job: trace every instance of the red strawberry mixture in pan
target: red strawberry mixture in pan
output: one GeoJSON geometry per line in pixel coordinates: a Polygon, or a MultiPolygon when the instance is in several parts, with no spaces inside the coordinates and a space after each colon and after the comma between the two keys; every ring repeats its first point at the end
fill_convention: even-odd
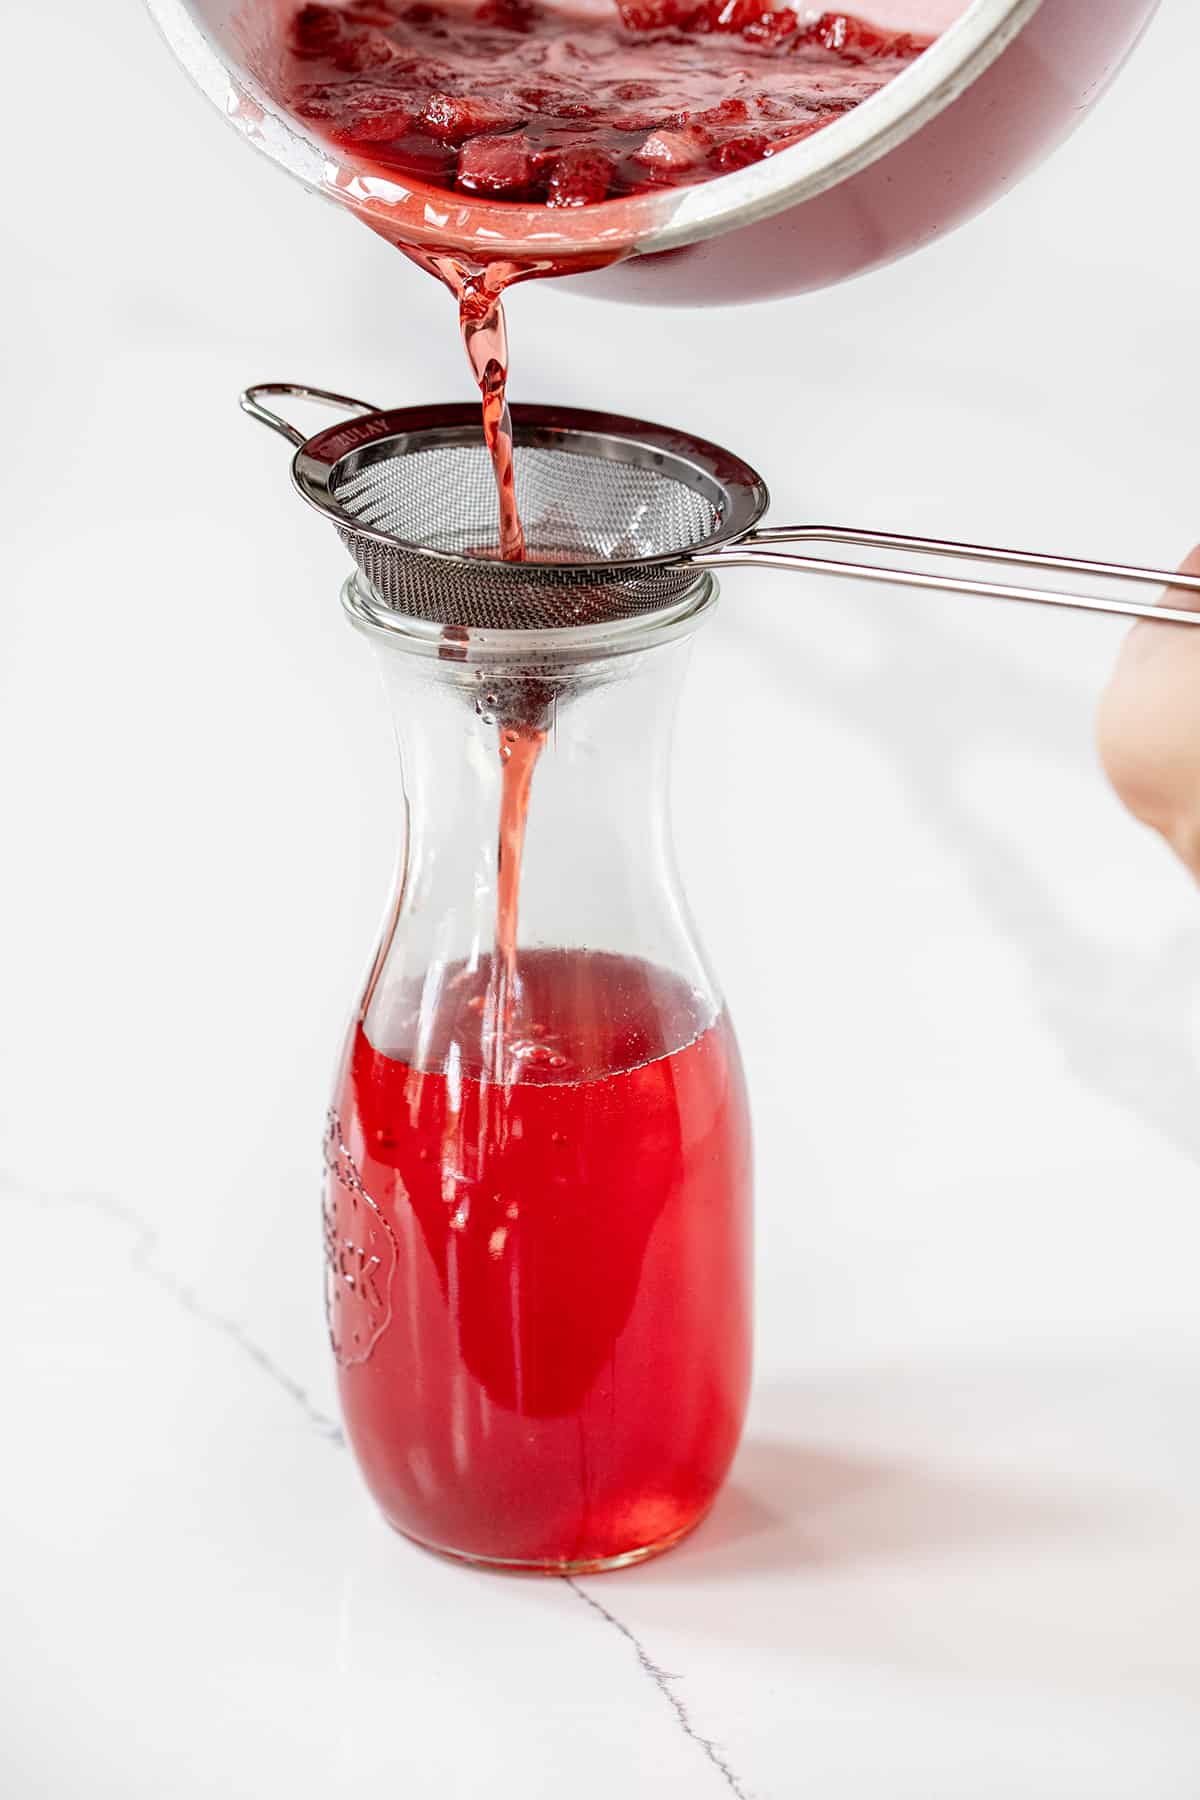
{"type": "Polygon", "coordinates": [[[881,89],[927,47],[929,39],[884,30],[842,13],[800,14],[788,7],[768,10],[757,0],[623,0],[618,10],[574,14],[522,0],[484,0],[482,5],[368,0],[355,5],[306,4],[293,15],[288,31],[284,98],[326,141],[352,149],[382,170],[435,187],[493,199],[575,208],[629,193],[699,182],[758,161],[818,131],[881,89]]]}
{"type": "MultiPolygon", "coordinates": [[[[846,13],[805,13],[752,0],[593,0],[587,13],[520,0],[350,0],[302,5],[285,21],[281,99],[324,140],[407,187],[414,183],[495,202],[578,209],[624,195],[694,184],[748,166],[812,135],[875,94],[919,56],[931,40],[876,27],[846,13]]],[[[462,334],[483,399],[483,425],[498,488],[498,552],[511,561],[526,554],[515,488],[511,424],[507,403],[508,356],[501,294],[515,280],[567,271],[543,253],[527,264],[407,244],[399,234],[391,239],[449,287],[458,300],[462,334]]]]}

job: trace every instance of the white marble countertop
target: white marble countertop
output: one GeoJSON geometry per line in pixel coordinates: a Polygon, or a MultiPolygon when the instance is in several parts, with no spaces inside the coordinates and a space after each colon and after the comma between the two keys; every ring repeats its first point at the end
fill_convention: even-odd
{"type": "MultiPolygon", "coordinates": [[[[466,394],[446,307],[411,271],[253,160],[177,80],[143,21],[63,1],[20,11],[19,32],[55,19],[73,51],[53,90],[74,125],[40,144],[39,184],[10,194],[5,326],[10,472],[0,689],[6,927],[0,947],[0,1195],[11,1262],[2,1320],[9,1455],[1,1490],[0,1787],[16,1800],[273,1796],[740,1796],[747,1800],[1194,1800],[1200,1789],[1200,899],[1166,853],[1122,816],[1094,767],[1090,715],[1120,631],[1106,624],[745,579],[699,645],[679,735],[678,823],[688,885],[737,1018],[750,1070],[759,1154],[759,1374],[748,1433],[730,1485],[705,1527],[661,1562],[587,1581],[501,1579],[442,1564],[390,1533],[373,1512],[340,1438],[319,1302],[318,1141],[334,1048],[375,931],[395,848],[393,756],[371,666],[338,615],[339,546],[296,510],[274,442],[237,418],[235,391],[252,378],[307,378],[396,401],[466,394]],[[95,188],[78,149],[112,160],[95,188]]],[[[1196,247],[1175,241],[1194,153],[1187,111],[1200,24],[1176,3],[1096,122],[1022,195],[917,261],[798,307],[714,315],[660,317],[525,291],[512,304],[519,392],[671,416],[752,455],[773,483],[776,518],[820,515],[1153,560],[1177,557],[1200,530],[1194,465],[1196,247]],[[799,323],[816,349],[779,373],[771,347],[799,323]],[[722,343],[729,377],[698,392],[693,375],[722,343]],[[603,366],[573,367],[572,333],[584,333],[603,366]]]]}

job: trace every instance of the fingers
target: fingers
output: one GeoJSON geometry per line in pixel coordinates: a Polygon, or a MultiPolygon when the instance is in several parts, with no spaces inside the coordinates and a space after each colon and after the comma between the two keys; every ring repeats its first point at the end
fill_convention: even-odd
{"type": "MultiPolygon", "coordinates": [[[[1143,622],[1130,631],[1100,705],[1096,730],[1102,764],[1119,797],[1134,815],[1160,832],[1200,879],[1200,629],[1143,622]]],[[[1177,608],[1200,611],[1200,595],[1172,588],[1164,598],[1177,608]]],[[[1182,572],[1200,574],[1200,546],[1185,561],[1182,572]]]]}

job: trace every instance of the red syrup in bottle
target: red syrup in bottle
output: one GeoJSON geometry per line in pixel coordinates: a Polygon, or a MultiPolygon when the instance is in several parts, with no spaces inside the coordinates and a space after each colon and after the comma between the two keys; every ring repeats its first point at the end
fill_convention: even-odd
{"type": "Polygon", "coordinates": [[[435,1038],[416,1051],[417,988],[412,995],[412,1037],[374,1046],[359,1026],[348,1048],[326,1146],[330,1316],[346,1430],[372,1493],[390,1523],[423,1543],[464,1557],[562,1570],[615,1562],[664,1548],[704,1516],[726,1473],[738,1439],[749,1383],[750,1132],[737,1048],[726,1018],[699,1018],[695,994],[680,979],[639,960],[595,952],[534,949],[520,955],[520,997],[504,1080],[491,1080],[480,1027],[492,974],[487,966],[450,975],[459,1004],[441,1009],[435,1038]]]}

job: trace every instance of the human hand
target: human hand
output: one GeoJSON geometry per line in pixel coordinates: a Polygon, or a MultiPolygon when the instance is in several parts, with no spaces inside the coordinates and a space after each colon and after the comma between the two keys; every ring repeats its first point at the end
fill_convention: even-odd
{"type": "MultiPolygon", "coordinates": [[[[1138,622],[1126,640],[1099,709],[1097,732],[1102,764],[1119,797],[1138,819],[1158,830],[1200,881],[1200,627],[1138,622]]],[[[1200,595],[1170,589],[1167,601],[1179,609],[1200,610],[1200,595]]],[[[1185,573],[1200,574],[1200,546],[1182,566],[1185,573]]]]}

